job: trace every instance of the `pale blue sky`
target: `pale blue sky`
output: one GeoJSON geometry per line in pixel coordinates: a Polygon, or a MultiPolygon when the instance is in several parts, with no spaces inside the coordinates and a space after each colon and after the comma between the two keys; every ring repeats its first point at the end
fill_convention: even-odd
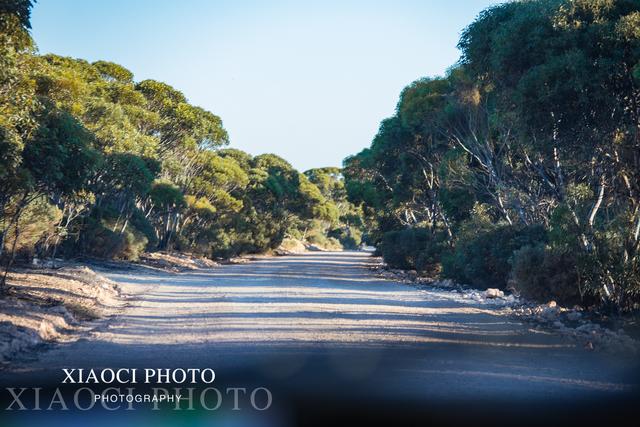
{"type": "Polygon", "coordinates": [[[401,89],[417,78],[443,74],[459,57],[456,46],[461,30],[473,20],[481,10],[498,1],[484,0],[430,0],[349,1],[331,0],[312,2],[182,0],[38,0],[32,15],[33,35],[41,53],[53,53],[95,61],[101,59],[120,63],[132,71],[137,81],[150,78],[166,82],[183,92],[191,102],[220,115],[231,138],[231,146],[256,154],[272,152],[282,156],[302,171],[312,167],[340,166],[343,158],[369,145],[382,119],[392,115],[401,89]]]}

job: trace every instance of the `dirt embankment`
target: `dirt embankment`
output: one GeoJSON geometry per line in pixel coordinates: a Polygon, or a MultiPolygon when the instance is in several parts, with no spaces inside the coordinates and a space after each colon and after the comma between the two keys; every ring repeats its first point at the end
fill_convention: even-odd
{"type": "Polygon", "coordinates": [[[93,321],[111,316],[124,306],[125,302],[116,283],[86,267],[77,265],[68,265],[58,269],[42,268],[20,268],[8,274],[8,293],[0,299],[0,363],[13,359],[47,343],[56,342],[68,342],[77,339],[96,325],[93,321]]]}
{"type": "MultiPolygon", "coordinates": [[[[120,312],[126,306],[128,297],[115,282],[97,272],[115,270],[158,270],[173,273],[216,267],[219,263],[206,258],[177,253],[156,252],[143,254],[138,262],[112,261],[90,259],[80,262],[56,260],[57,268],[53,268],[50,261],[31,266],[18,267],[8,275],[8,293],[0,299],[0,367],[10,360],[29,355],[32,351],[49,343],[75,341],[100,325],[98,321],[106,319],[120,312]]],[[[239,263],[248,261],[243,258],[227,260],[223,263],[239,263]]]]}
{"type": "Polygon", "coordinates": [[[218,266],[219,263],[204,257],[199,257],[178,253],[154,252],[152,253],[145,253],[140,258],[139,263],[145,266],[162,269],[162,270],[178,272],[190,270],[196,270],[202,268],[212,268],[218,266]]]}

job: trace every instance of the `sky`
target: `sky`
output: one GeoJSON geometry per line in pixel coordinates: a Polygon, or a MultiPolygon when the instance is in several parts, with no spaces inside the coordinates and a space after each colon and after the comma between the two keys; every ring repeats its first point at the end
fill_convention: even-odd
{"type": "Polygon", "coordinates": [[[489,0],[290,1],[212,0],[38,0],[32,12],[32,33],[40,52],[86,59],[90,61],[105,60],[119,63],[133,72],[135,80],[154,79],[168,83],[185,94],[189,101],[220,116],[230,136],[231,146],[255,155],[268,152],[280,155],[301,171],[316,167],[340,166],[344,158],[369,146],[382,119],[393,115],[400,91],[411,82],[422,77],[441,75],[460,58],[456,45],[462,30],[485,8],[498,2],[489,0]]]}

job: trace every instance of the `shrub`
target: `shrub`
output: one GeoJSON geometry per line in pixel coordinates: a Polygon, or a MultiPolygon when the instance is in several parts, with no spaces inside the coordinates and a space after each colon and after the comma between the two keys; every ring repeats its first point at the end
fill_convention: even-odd
{"type": "Polygon", "coordinates": [[[135,261],[139,259],[140,254],[143,253],[148,243],[148,238],[134,227],[129,226],[122,235],[123,242],[121,250],[115,256],[116,258],[135,261]]]}
{"type": "Polygon", "coordinates": [[[223,230],[216,229],[215,232],[215,239],[212,241],[210,250],[211,250],[210,256],[213,258],[229,258],[233,256],[237,255],[237,249],[233,243],[233,236],[223,230]]]}
{"type": "Polygon", "coordinates": [[[103,224],[102,221],[90,218],[87,223],[82,235],[82,242],[85,249],[84,252],[88,255],[100,258],[113,258],[116,253],[121,249],[122,241],[119,234],[114,232],[103,224]]]}
{"type": "Polygon", "coordinates": [[[570,251],[549,248],[541,244],[533,246],[525,246],[516,251],[513,256],[512,265],[511,281],[516,290],[524,297],[543,303],[553,300],[566,305],[578,304],[582,302],[576,255],[570,251]]]}
{"type": "MultiPolygon", "coordinates": [[[[16,227],[9,228],[5,240],[5,254],[11,250],[15,239],[15,252],[22,258],[31,258],[35,252],[40,243],[54,240],[57,232],[56,227],[60,221],[62,216],[61,210],[48,202],[45,197],[40,197],[29,204],[24,210],[18,221],[18,235],[16,240],[16,227]]],[[[3,221],[7,221],[8,218],[0,219],[0,227],[4,227],[3,221]]]]}
{"type": "Polygon", "coordinates": [[[344,249],[341,243],[338,239],[331,237],[326,238],[326,242],[323,247],[328,250],[338,251],[342,251],[344,249]]]}
{"type": "Polygon", "coordinates": [[[137,231],[143,234],[146,238],[148,242],[147,245],[146,250],[151,250],[157,246],[158,242],[153,225],[149,221],[139,209],[135,209],[129,221],[130,225],[134,227],[137,231]]]}
{"type": "Polygon", "coordinates": [[[344,249],[357,249],[362,242],[362,231],[357,228],[353,227],[343,227],[332,230],[328,233],[328,237],[332,237],[337,239],[344,249]]]}
{"type": "Polygon", "coordinates": [[[419,252],[418,252],[415,263],[415,269],[422,274],[425,274],[431,276],[436,276],[440,274],[442,270],[442,259],[444,254],[450,249],[446,242],[446,240],[440,236],[439,238],[429,240],[425,248],[419,252]]]}
{"type": "Polygon", "coordinates": [[[481,289],[492,288],[506,289],[511,269],[510,261],[515,251],[527,245],[532,246],[546,241],[546,234],[543,226],[533,226],[522,228],[517,228],[512,226],[504,225],[464,238],[458,238],[454,252],[443,258],[443,275],[463,283],[467,283],[481,289]]]}
{"type": "Polygon", "coordinates": [[[305,247],[303,243],[299,239],[289,238],[285,238],[278,249],[284,251],[295,253],[301,253],[305,251],[305,247]]]}
{"type": "Polygon", "coordinates": [[[413,228],[396,231],[393,231],[385,233],[378,248],[386,263],[393,268],[408,269],[414,269],[422,273],[434,273],[440,271],[440,262],[442,255],[447,249],[446,241],[441,233],[435,233],[425,228],[413,228]]]}
{"type": "Polygon", "coordinates": [[[343,248],[339,240],[333,237],[328,237],[320,230],[314,229],[309,232],[306,240],[310,243],[319,247],[323,249],[330,250],[342,250],[343,248]]]}
{"type": "Polygon", "coordinates": [[[100,258],[133,260],[137,260],[139,256],[146,248],[148,241],[145,235],[132,226],[130,226],[122,233],[112,231],[113,225],[106,221],[100,221],[92,220],[88,224],[83,235],[83,239],[87,254],[93,256],[100,258]]]}
{"type": "MultiPolygon", "coordinates": [[[[634,213],[629,210],[609,214],[606,222],[596,222],[595,229],[587,233],[591,244],[589,251],[585,251],[581,234],[584,230],[577,227],[569,209],[566,205],[560,205],[554,210],[550,220],[549,238],[551,246],[573,254],[575,259],[576,269],[581,280],[580,286],[583,295],[592,299],[594,303],[599,300],[602,309],[629,311],[637,309],[640,298],[640,255],[634,244],[630,244],[628,230],[629,224],[634,224],[634,213]]],[[[574,194],[584,190],[577,186],[571,189],[574,194]]]]}

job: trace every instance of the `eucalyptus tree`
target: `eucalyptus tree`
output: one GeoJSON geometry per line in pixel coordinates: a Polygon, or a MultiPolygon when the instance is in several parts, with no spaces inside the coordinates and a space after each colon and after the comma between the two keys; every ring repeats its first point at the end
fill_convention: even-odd
{"type": "MultiPolygon", "coordinates": [[[[487,275],[485,279],[506,283],[511,260],[517,264],[519,272],[527,271],[526,254],[534,253],[550,271],[573,271],[574,286],[583,294],[590,293],[617,307],[629,308],[640,291],[640,150],[640,3],[633,0],[539,0],[509,2],[486,9],[463,33],[459,44],[461,59],[444,77],[417,80],[402,91],[395,115],[383,121],[371,147],[345,160],[346,189],[352,202],[362,205],[379,242],[385,233],[395,233],[388,241],[410,240],[427,250],[431,242],[423,232],[396,234],[411,228],[447,229],[451,248],[439,254],[441,261],[457,270],[476,265],[475,270],[501,270],[500,277],[487,275]],[[519,251],[522,242],[536,247],[519,251]]],[[[463,273],[464,280],[472,280],[472,274],[463,273]]],[[[412,255],[398,260],[419,259],[412,255]]]]}
{"type": "Polygon", "coordinates": [[[362,209],[351,202],[348,198],[344,177],[341,169],[336,167],[326,167],[324,168],[317,168],[309,170],[304,173],[308,178],[310,182],[314,184],[326,199],[329,209],[335,209],[336,213],[328,216],[330,220],[321,222],[322,228],[320,232],[325,235],[336,238],[344,248],[353,249],[357,248],[362,241],[362,237],[364,229],[364,221],[362,209]]]}
{"type": "Polygon", "coordinates": [[[16,204],[28,181],[28,174],[21,165],[25,141],[37,127],[32,115],[37,109],[39,105],[35,96],[35,87],[27,72],[32,63],[33,42],[29,34],[30,27],[30,13],[32,0],[13,0],[0,3],[0,258],[4,252],[6,235],[12,227],[16,226],[21,210],[16,204]]]}
{"type": "MultiPolygon", "coordinates": [[[[16,222],[27,207],[36,199],[43,196],[63,206],[63,212],[82,197],[82,193],[87,193],[89,180],[101,160],[101,155],[94,147],[94,137],[84,126],[68,113],[55,109],[46,109],[38,118],[39,126],[30,138],[25,141],[21,164],[23,182],[14,204],[16,222]]],[[[16,244],[20,236],[20,231],[17,226],[12,241],[8,246],[9,250],[5,267],[5,275],[2,279],[3,283],[7,272],[14,260],[16,244]]],[[[74,206],[73,211],[78,209],[74,206]]]]}
{"type": "Polygon", "coordinates": [[[463,54],[462,61],[495,104],[495,121],[513,123],[514,142],[532,181],[545,185],[548,213],[556,208],[566,212],[577,242],[584,252],[595,255],[590,263],[591,286],[601,289],[603,297],[621,303],[627,292],[638,288],[638,250],[640,233],[638,131],[640,124],[638,73],[640,57],[640,4],[631,0],[596,2],[584,0],[566,1],[514,2],[488,9],[463,34],[460,45],[463,54]]]}

